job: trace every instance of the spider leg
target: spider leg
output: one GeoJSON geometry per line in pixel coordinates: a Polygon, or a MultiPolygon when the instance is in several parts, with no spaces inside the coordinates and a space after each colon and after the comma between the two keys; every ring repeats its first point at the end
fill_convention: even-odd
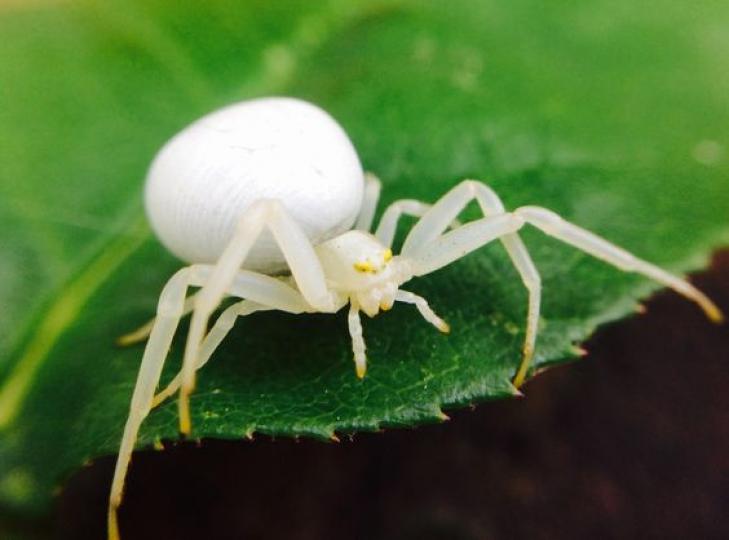
{"type": "Polygon", "coordinates": [[[108,535],[110,540],[119,540],[117,510],[121,503],[123,493],[124,481],[139,428],[150,410],[152,400],[168,350],[182,314],[186,290],[189,285],[191,269],[187,267],[177,272],[168,282],[161,293],[157,311],[157,318],[151,333],[142,361],[132,398],[129,415],[125,427],[115,468],[110,494],[108,514],[108,535]]]}
{"type": "MultiPolygon", "coordinates": [[[[185,296],[187,288],[191,286],[205,286],[216,268],[210,265],[196,264],[180,270],[171,278],[161,294],[156,318],[145,350],[119,452],[111,488],[108,518],[108,535],[110,540],[119,540],[117,509],[122,501],[124,481],[140,426],[151,409],[177,390],[183,380],[180,373],[156,398],[154,392],[158,384],[163,364],[169,350],[172,339],[186,305],[185,296]]],[[[247,298],[225,310],[209,333],[202,345],[196,369],[202,367],[222,340],[237,316],[261,310],[275,309],[295,313],[312,309],[299,292],[276,278],[250,271],[240,270],[233,277],[226,294],[247,298]]]]}
{"type": "MultiPolygon", "coordinates": [[[[243,300],[228,307],[222,312],[205,338],[201,345],[198,362],[194,369],[200,370],[208,361],[214,352],[234,325],[236,319],[260,311],[265,311],[274,309],[274,308],[260,305],[247,300],[243,300]]],[[[181,373],[178,373],[168,385],[164,389],[154,396],[151,407],[155,408],[177,392],[181,385],[182,379],[181,373]]]]}
{"type": "Polygon", "coordinates": [[[530,293],[529,310],[523,358],[513,381],[516,387],[522,384],[529,368],[536,338],[541,286],[539,276],[524,245],[515,233],[527,222],[548,234],[620,269],[641,274],[672,289],[698,304],[712,321],[720,322],[724,319],[721,311],[710,299],[688,282],[636,257],[628,252],[590,232],[566,221],[553,212],[540,207],[529,206],[520,208],[512,213],[504,213],[503,205],[496,194],[485,185],[474,181],[464,181],[439,200],[433,206],[414,227],[406,239],[402,249],[402,255],[414,261],[414,275],[422,275],[436,270],[493,239],[500,238],[530,293]],[[486,218],[468,223],[459,229],[443,234],[448,224],[474,196],[484,212],[495,213],[492,220],[486,218]],[[496,218],[506,218],[504,222],[498,222],[496,218]]]}
{"type": "Polygon", "coordinates": [[[240,219],[231,239],[213,269],[211,275],[197,294],[186,343],[182,369],[182,383],[179,395],[179,407],[180,433],[189,434],[191,427],[189,408],[189,397],[194,388],[195,372],[200,347],[212,312],[216,309],[260,234],[266,227],[270,230],[285,259],[302,296],[313,311],[333,312],[341,306],[336,295],[328,289],[320,262],[309,239],[301,228],[289,215],[279,201],[264,199],[253,204],[240,219]]]}
{"type": "MultiPolygon", "coordinates": [[[[155,323],[156,319],[152,318],[143,325],[132,331],[117,338],[116,344],[123,347],[127,347],[146,340],[149,336],[155,323]]],[[[185,300],[181,317],[185,316],[192,312],[194,305],[194,295],[190,295],[185,300]]]]}
{"type": "Polygon", "coordinates": [[[568,222],[552,211],[537,206],[524,206],[513,213],[545,233],[577,248],[622,270],[641,274],[673,290],[696,303],[705,313],[708,318],[714,322],[719,323],[723,321],[724,317],[720,309],[703,293],[688,282],[650,263],[636,257],[627,251],[588,231],[568,222]]]}
{"type": "Polygon", "coordinates": [[[367,172],[365,175],[365,181],[364,192],[361,210],[356,222],[354,229],[365,231],[369,231],[371,227],[379,198],[381,189],[381,182],[374,174],[367,172]]]}
{"type": "MultiPolygon", "coordinates": [[[[204,366],[230,330],[238,317],[245,316],[260,311],[276,310],[291,313],[301,313],[310,309],[300,293],[276,278],[254,272],[242,270],[235,277],[227,293],[233,296],[247,299],[229,306],[218,318],[215,323],[202,342],[198,359],[195,369],[198,370],[204,366]]],[[[182,374],[178,373],[165,389],[160,392],[154,397],[152,408],[156,407],[178,390],[182,380],[182,374]]],[[[213,267],[207,267],[208,276],[213,267]]],[[[206,276],[202,276],[203,282],[206,276]]]]}
{"type": "MultiPolygon", "coordinates": [[[[463,210],[469,202],[475,199],[478,203],[484,216],[491,216],[505,213],[504,205],[496,193],[483,183],[472,180],[464,180],[439,199],[412,229],[406,239],[402,249],[402,254],[407,256],[441,236],[449,225],[453,228],[453,221],[463,210]]],[[[503,235],[500,239],[528,292],[527,320],[521,361],[513,381],[517,388],[523,383],[534,354],[537,334],[541,302],[541,278],[526,248],[518,234],[511,233],[503,235]]]]}
{"type": "Polygon", "coordinates": [[[361,379],[365,376],[367,365],[366,348],[363,336],[363,331],[359,311],[359,304],[356,299],[352,298],[350,302],[350,306],[348,314],[348,326],[351,338],[357,377],[361,379]]]}
{"type": "Polygon", "coordinates": [[[407,256],[412,265],[413,276],[421,276],[433,272],[447,265],[492,241],[517,231],[524,225],[524,220],[513,214],[501,214],[490,216],[469,222],[456,229],[434,239],[407,256]]]}
{"type": "MultiPolygon", "coordinates": [[[[154,325],[156,319],[152,318],[142,326],[130,332],[119,337],[116,341],[117,345],[124,347],[133,345],[147,339],[154,325]]],[[[195,293],[185,299],[182,316],[183,317],[191,313],[194,309],[195,293]]],[[[236,281],[229,292],[231,295],[242,297],[246,295],[236,294],[236,281]]],[[[287,311],[282,307],[277,307],[278,310],[287,311]]],[[[198,272],[205,272],[202,269],[198,272]]],[[[265,278],[269,277],[261,274],[265,278]]]]}
{"type": "Polygon", "coordinates": [[[440,331],[446,334],[450,332],[450,326],[432,310],[425,299],[413,293],[400,289],[396,294],[395,300],[405,303],[414,304],[424,319],[436,327],[440,331]]]}
{"type": "MultiPolygon", "coordinates": [[[[388,206],[383,215],[374,234],[383,245],[387,247],[392,247],[399,219],[404,215],[420,218],[426,214],[433,205],[412,199],[403,199],[394,202],[388,206]]],[[[456,219],[453,219],[448,226],[453,229],[458,227],[462,224],[456,219]]]]}

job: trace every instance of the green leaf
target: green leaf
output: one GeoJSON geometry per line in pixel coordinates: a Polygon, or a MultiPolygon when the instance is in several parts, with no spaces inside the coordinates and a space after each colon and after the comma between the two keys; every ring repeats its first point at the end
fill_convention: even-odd
{"type": "MultiPolygon", "coordinates": [[[[667,4],[661,8],[622,0],[546,4],[535,0],[511,2],[285,2],[181,3],[166,1],[45,6],[0,13],[0,271],[0,505],[20,511],[41,511],[64,476],[89,459],[116,452],[143,347],[116,348],[113,340],[151,317],[162,285],[180,265],[152,237],[142,216],[141,192],[146,166],[163,142],[190,121],[223,104],[260,95],[285,93],[314,101],[330,111],[347,128],[366,166],[384,179],[383,205],[403,196],[432,202],[464,176],[487,180],[510,206],[541,204],[674,272],[700,267],[712,248],[729,239],[729,169],[726,152],[729,137],[729,38],[722,23],[729,14],[727,3],[667,4]]],[[[200,377],[193,403],[194,436],[238,438],[257,432],[330,438],[336,433],[439,421],[443,408],[514,395],[509,382],[519,361],[527,296],[501,248],[495,244],[406,287],[424,296],[453,327],[444,338],[406,305],[364,323],[371,367],[364,381],[355,379],[344,315],[259,314],[240,321],[200,377]]],[[[536,360],[537,369],[576,358],[574,348],[600,324],[627,315],[656,285],[609,267],[536,232],[523,233],[543,277],[544,303],[536,360]]],[[[177,435],[176,406],[172,401],[151,414],[138,441],[141,448],[177,435]]],[[[179,367],[184,324],[164,373],[165,382],[179,367]]]]}

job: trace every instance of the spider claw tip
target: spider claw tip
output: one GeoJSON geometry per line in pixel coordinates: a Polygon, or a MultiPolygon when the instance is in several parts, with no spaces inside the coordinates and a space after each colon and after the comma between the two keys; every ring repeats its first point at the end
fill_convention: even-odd
{"type": "Polygon", "coordinates": [[[725,317],[722,311],[716,307],[709,311],[708,315],[711,321],[716,324],[721,324],[725,323],[725,317]]]}
{"type": "Polygon", "coordinates": [[[524,397],[524,393],[517,386],[513,385],[512,386],[511,391],[511,395],[514,397],[520,398],[524,397]]]}
{"type": "Polygon", "coordinates": [[[526,374],[519,373],[510,383],[510,387],[512,395],[516,397],[522,397],[523,395],[520,389],[526,381],[526,374]]]}
{"type": "Polygon", "coordinates": [[[183,421],[182,423],[181,421],[179,428],[179,432],[180,438],[185,439],[186,439],[190,436],[191,432],[191,426],[189,422],[190,421],[183,421]]]}

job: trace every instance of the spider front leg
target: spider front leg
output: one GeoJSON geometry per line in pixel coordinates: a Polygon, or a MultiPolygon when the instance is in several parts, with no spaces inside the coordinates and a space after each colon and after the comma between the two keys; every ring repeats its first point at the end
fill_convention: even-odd
{"type": "MultiPolygon", "coordinates": [[[[455,220],[470,201],[476,200],[484,216],[492,216],[506,213],[503,203],[493,190],[484,184],[473,180],[464,180],[447,193],[426,211],[407,236],[402,249],[402,255],[410,256],[442,235],[448,227],[454,228],[459,224],[455,220]]],[[[528,292],[528,302],[526,328],[521,362],[512,381],[517,388],[523,384],[534,354],[538,328],[541,300],[541,278],[521,238],[515,233],[504,234],[500,239],[528,292]]],[[[387,211],[377,231],[389,229],[385,224],[387,211]]]]}
{"type": "Polygon", "coordinates": [[[724,316],[720,309],[702,292],[685,280],[668,272],[653,264],[638,258],[629,252],[586,230],[561,218],[558,214],[545,208],[534,206],[525,206],[518,209],[513,213],[543,232],[563,242],[573,246],[624,271],[637,273],[649,278],[671,289],[697,304],[711,321],[717,323],[723,323],[724,316]]]}
{"type": "MultiPolygon", "coordinates": [[[[423,217],[432,207],[433,205],[412,199],[401,199],[390,204],[385,210],[374,234],[383,245],[387,247],[392,247],[395,235],[400,218],[404,215],[419,218],[423,217]]],[[[448,226],[452,229],[458,228],[461,224],[457,219],[453,219],[448,226]]]]}
{"type": "Polygon", "coordinates": [[[523,358],[513,382],[517,387],[522,383],[528,370],[536,334],[537,317],[534,312],[539,310],[540,280],[536,270],[524,246],[514,233],[527,222],[550,235],[622,270],[641,274],[670,288],[698,304],[713,322],[723,322],[723,315],[717,306],[700,291],[684,280],[652,264],[638,258],[623,249],[588,231],[568,222],[553,212],[540,207],[529,206],[520,208],[511,213],[498,213],[494,216],[468,223],[459,229],[442,235],[449,220],[460,212],[468,201],[469,192],[473,193],[484,211],[504,212],[503,206],[497,196],[486,186],[474,181],[465,181],[447,194],[433,206],[416,225],[406,239],[401,255],[414,261],[414,275],[422,275],[436,270],[463,256],[493,239],[500,237],[530,291],[530,312],[523,358]]]}

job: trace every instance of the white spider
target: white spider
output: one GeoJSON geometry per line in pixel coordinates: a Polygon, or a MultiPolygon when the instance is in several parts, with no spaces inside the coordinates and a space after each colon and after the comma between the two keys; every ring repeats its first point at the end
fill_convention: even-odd
{"type": "Polygon", "coordinates": [[[444,333],[450,327],[430,309],[425,299],[399,288],[414,277],[428,274],[499,238],[529,291],[528,310],[522,360],[513,379],[517,388],[524,382],[534,351],[540,307],[540,277],[517,231],[527,223],[621,269],[643,274],[696,302],[714,322],[722,320],[722,313],[707,297],[690,284],[542,208],[529,205],[508,213],[497,195],[484,183],[465,179],[432,205],[413,200],[396,201],[386,209],[374,235],[370,232],[381,183],[372,175],[363,173],[356,152],[342,128],[322,110],[305,102],[289,98],[267,98],[239,103],[209,114],[174,137],[158,154],[148,174],[145,197],[148,216],[158,237],[173,253],[193,264],[178,271],[167,283],[160,296],[156,319],[122,339],[125,344],[149,337],[131,403],[112,484],[108,516],[109,538],[118,540],[117,509],[121,503],[125,476],[141,423],[152,408],[179,390],[180,433],[190,434],[189,397],[194,388],[196,371],[205,364],[238,317],[265,310],[279,310],[291,313],[336,312],[349,304],[348,323],[357,375],[364,378],[367,362],[359,311],[372,317],[400,302],[414,304],[425,319],[444,333]],[[180,318],[191,311],[192,315],[181,371],[167,387],[155,397],[161,371],[180,318]],[[406,237],[400,255],[393,256],[391,246],[399,218],[404,214],[420,218],[406,237]],[[484,217],[461,225],[456,218],[472,199],[478,202],[484,217]],[[223,311],[206,336],[208,320],[226,295],[242,299],[223,311]],[[188,287],[201,287],[197,294],[187,297],[188,287]]]}

